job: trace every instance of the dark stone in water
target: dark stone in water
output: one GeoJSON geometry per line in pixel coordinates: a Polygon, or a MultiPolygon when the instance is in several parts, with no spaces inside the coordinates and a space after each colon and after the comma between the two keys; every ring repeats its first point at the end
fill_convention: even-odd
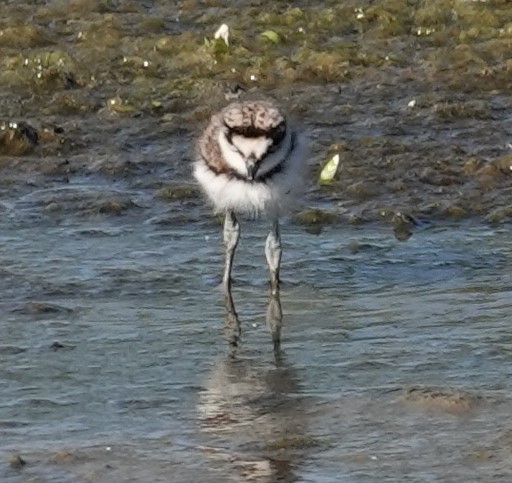
{"type": "Polygon", "coordinates": [[[407,403],[422,407],[454,413],[463,413],[471,411],[492,400],[486,398],[479,394],[474,394],[456,389],[446,388],[448,389],[441,389],[433,387],[413,387],[404,391],[403,400],[407,403]]]}
{"type": "Polygon", "coordinates": [[[9,462],[10,466],[14,468],[21,468],[26,465],[26,462],[21,456],[17,454],[10,457],[9,462]]]}
{"type": "Polygon", "coordinates": [[[65,348],[66,346],[57,341],[56,341],[52,343],[49,348],[54,351],[65,348]]]}
{"type": "Polygon", "coordinates": [[[39,143],[39,135],[37,130],[27,123],[23,121],[19,123],[9,123],[0,134],[0,155],[20,156],[31,152],[39,143]]]}
{"type": "Polygon", "coordinates": [[[393,233],[394,231],[395,238],[400,241],[405,241],[409,239],[412,235],[412,231],[408,230],[407,228],[399,227],[398,228],[394,228],[393,233]]]}
{"type": "Polygon", "coordinates": [[[67,313],[71,313],[73,309],[71,309],[53,304],[50,304],[38,302],[31,302],[22,307],[17,308],[12,311],[17,312],[31,314],[50,314],[67,313]]]}
{"type": "Polygon", "coordinates": [[[391,219],[391,223],[393,226],[393,231],[395,236],[397,240],[402,241],[406,241],[413,235],[412,228],[418,226],[418,222],[410,215],[405,213],[400,212],[396,212],[391,219]]]}

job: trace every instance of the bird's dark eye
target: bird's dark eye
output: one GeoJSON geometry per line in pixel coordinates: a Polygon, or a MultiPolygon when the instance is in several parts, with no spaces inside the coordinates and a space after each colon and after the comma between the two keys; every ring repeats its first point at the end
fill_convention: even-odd
{"type": "Polygon", "coordinates": [[[284,120],[274,128],[268,133],[268,137],[272,138],[273,144],[277,149],[277,146],[284,139],[286,132],[287,127],[286,125],[286,121],[284,120]]]}
{"type": "Polygon", "coordinates": [[[273,144],[268,148],[267,153],[269,154],[273,153],[277,151],[279,147],[274,141],[273,144]]]}
{"type": "Polygon", "coordinates": [[[271,153],[276,152],[279,148],[279,146],[286,134],[286,123],[284,120],[274,128],[267,133],[267,137],[272,140],[272,145],[268,149],[267,153],[271,153]]]}

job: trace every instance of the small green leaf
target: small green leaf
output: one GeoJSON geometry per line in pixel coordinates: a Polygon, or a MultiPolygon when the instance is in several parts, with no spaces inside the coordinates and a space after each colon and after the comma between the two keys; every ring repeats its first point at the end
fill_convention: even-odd
{"type": "Polygon", "coordinates": [[[174,114],[170,113],[166,113],[161,117],[162,122],[166,122],[168,123],[173,122],[176,120],[176,116],[174,114]]]}
{"type": "Polygon", "coordinates": [[[336,174],[338,168],[339,162],[339,154],[336,154],[326,163],[320,174],[320,183],[326,183],[331,182],[334,178],[336,174]]]}
{"type": "Polygon", "coordinates": [[[229,52],[229,47],[223,39],[219,38],[210,40],[205,39],[205,47],[214,58],[218,61],[223,56],[229,52]]]}
{"type": "Polygon", "coordinates": [[[281,40],[279,34],[274,31],[270,30],[268,30],[261,33],[261,36],[265,38],[271,42],[275,44],[279,44],[281,40]]]}
{"type": "Polygon", "coordinates": [[[130,104],[118,104],[113,107],[113,109],[115,112],[124,113],[132,113],[136,110],[134,106],[130,104]]]}
{"type": "Polygon", "coordinates": [[[158,108],[162,107],[162,103],[159,101],[154,100],[152,101],[151,102],[152,107],[157,108],[158,108]]]}

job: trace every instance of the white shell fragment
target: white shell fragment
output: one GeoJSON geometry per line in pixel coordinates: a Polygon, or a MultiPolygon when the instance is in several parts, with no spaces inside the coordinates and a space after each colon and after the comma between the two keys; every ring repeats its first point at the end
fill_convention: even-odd
{"type": "Polygon", "coordinates": [[[226,24],[222,24],[219,28],[215,33],[214,35],[214,39],[223,39],[227,46],[228,44],[229,46],[229,26],[226,24]]]}

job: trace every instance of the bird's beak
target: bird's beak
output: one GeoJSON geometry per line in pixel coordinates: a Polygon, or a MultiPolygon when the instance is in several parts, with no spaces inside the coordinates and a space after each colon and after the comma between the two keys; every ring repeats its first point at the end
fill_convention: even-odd
{"type": "Polygon", "coordinates": [[[260,165],[258,160],[253,157],[251,157],[247,159],[247,169],[248,177],[250,180],[254,180],[255,178],[260,165]]]}

